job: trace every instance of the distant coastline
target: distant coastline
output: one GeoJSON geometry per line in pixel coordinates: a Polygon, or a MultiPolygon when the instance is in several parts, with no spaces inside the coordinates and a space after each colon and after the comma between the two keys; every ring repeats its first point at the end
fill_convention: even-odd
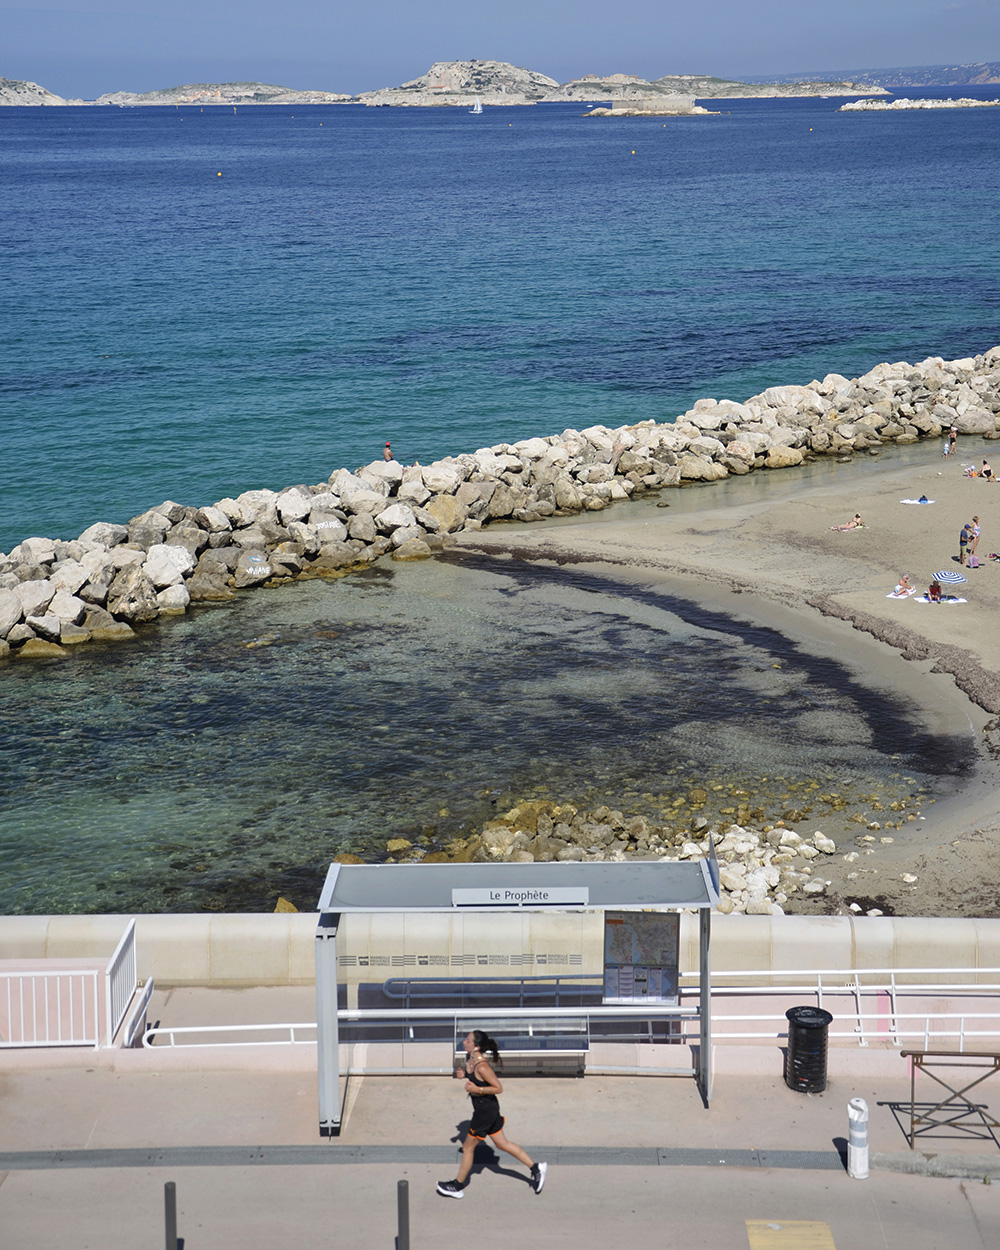
{"type": "Polygon", "coordinates": [[[258,82],[197,83],[143,92],[113,91],[91,100],[63,98],[35,82],[0,78],[0,106],[35,107],[86,106],[135,107],[192,105],[205,106],[241,106],[335,104],[358,104],[372,107],[466,107],[478,100],[485,106],[533,105],[543,103],[594,103],[636,107],[660,104],[666,112],[688,111],[670,105],[680,97],[720,99],[831,97],[889,94],[881,87],[849,81],[802,81],[782,83],[750,83],[702,75],[667,75],[652,81],[628,74],[586,75],[562,84],[539,72],[496,61],[436,62],[424,75],[399,85],[356,94],[294,88],[258,82]]]}
{"type": "Polygon", "coordinates": [[[293,105],[353,103],[374,106],[461,106],[480,98],[483,104],[522,104],[572,102],[607,104],[619,100],[640,100],[679,94],[705,99],[826,97],[895,94],[898,88],[963,86],[976,88],[1000,83],[1000,62],[894,68],[802,73],[737,81],[706,75],[666,75],[650,81],[628,73],[586,74],[562,84],[543,74],[502,62],[477,60],[436,62],[425,75],[400,85],[359,93],[293,88],[258,82],[197,83],[143,92],[113,91],[91,99],[64,98],[37,83],[0,77],[0,106],[67,106],[96,105],[126,107],[190,104],[207,105],[293,105]]]}

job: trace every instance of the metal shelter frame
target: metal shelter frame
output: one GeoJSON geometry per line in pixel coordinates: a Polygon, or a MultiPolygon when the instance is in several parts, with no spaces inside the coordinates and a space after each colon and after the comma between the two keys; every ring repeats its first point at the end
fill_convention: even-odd
{"type": "MultiPolygon", "coordinates": [[[[316,972],[320,1136],[339,1136],[341,1124],[338,1001],[337,934],[342,914],[435,912],[445,914],[469,910],[503,913],[523,911],[678,911],[692,909],[699,911],[699,978],[698,1015],[700,1030],[697,1067],[691,1069],[707,1106],[711,1096],[710,963],[711,910],[719,902],[719,873],[713,844],[707,858],[695,861],[557,862],[553,863],[330,865],[319,902],[319,920],[316,932],[316,972]]],[[[643,1007],[644,1012],[666,1014],[677,1009],[643,1007]]]]}

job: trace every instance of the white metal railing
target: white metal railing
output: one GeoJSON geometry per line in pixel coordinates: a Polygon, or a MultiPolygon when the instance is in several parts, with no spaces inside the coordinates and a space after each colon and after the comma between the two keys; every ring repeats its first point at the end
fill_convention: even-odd
{"type": "Polygon", "coordinates": [[[138,986],[135,938],[135,920],[131,919],[105,970],[106,1024],[107,1029],[106,1044],[111,1047],[138,986]]]}
{"type": "MultiPolygon", "coordinates": [[[[787,1037],[788,1021],[782,1012],[726,1013],[717,1009],[728,997],[759,998],[814,995],[817,1006],[836,1006],[835,1021],[829,1032],[829,1039],[853,1041],[861,1046],[888,1042],[897,1049],[920,1042],[925,1048],[942,1039],[957,1040],[960,1052],[970,1041],[986,1039],[1000,1047],[1000,1011],[985,1010],[986,1001],[955,1010],[963,999],[994,1000],[987,1005],[1000,1005],[1000,968],[958,969],[954,968],[892,969],[860,969],[719,971],[712,974],[712,1036],[714,1042],[773,1041],[787,1037]],[[949,1010],[927,1011],[901,1010],[901,1000],[929,995],[950,1000],[949,1010]],[[958,983],[931,979],[944,976],[961,979],[958,983]],[[976,977],[994,977],[998,979],[978,983],[976,977]],[[781,977],[781,984],[758,984],[781,977]],[[876,998],[874,1011],[866,1001],[876,998]]],[[[683,1003],[697,992],[695,987],[681,985],[678,1006],[655,1003],[582,1007],[494,1008],[475,1012],[477,1021],[523,1020],[529,1029],[534,1019],[671,1018],[681,1023],[681,1038],[697,1016],[696,1007],[683,1003]]],[[[317,1026],[312,1023],[162,1028],[146,1032],[144,1046],[163,1038],[167,1045],[251,1045],[255,1042],[226,1042],[223,1037],[281,1031],[289,1036],[264,1043],[272,1045],[306,1041],[300,1034],[317,1026]],[[218,1040],[191,1042],[176,1039],[205,1033],[218,1040]]],[[[469,1018],[468,1009],[412,1008],[392,1009],[341,1009],[337,1016],[342,1023],[421,1021],[459,1021],[469,1018]]],[[[680,979],[695,978],[695,973],[684,973],[680,979]]]]}
{"type": "MultiPolygon", "coordinates": [[[[638,1006],[605,1006],[589,1008],[525,1008],[512,1013],[510,1009],[485,1009],[476,1011],[475,1020],[484,1022],[522,1020],[530,1026],[531,1021],[560,1019],[575,1020],[604,1017],[649,1019],[666,1017],[685,1020],[697,1020],[697,1012],[691,1008],[664,1004],[652,1003],[638,1006]]],[[[156,1038],[168,1038],[167,1045],[177,1045],[174,1037],[198,1034],[236,1034],[259,1033],[269,1030],[291,1032],[292,1036],[288,1039],[256,1044],[285,1044],[289,1041],[307,1041],[294,1033],[309,1030],[315,1033],[317,1026],[315,1022],[291,1024],[242,1024],[236,1025],[160,1027],[147,1030],[142,1045],[152,1047],[156,1038]]],[[[453,1026],[469,1017],[468,1009],[413,1008],[409,1009],[340,1009],[337,1017],[341,1023],[430,1021],[451,1022],[453,1026]]],[[[206,1042],[202,1043],[180,1043],[184,1045],[216,1045],[221,1043],[206,1042]]],[[[251,1045],[255,1042],[233,1042],[232,1045],[251,1045]]],[[[416,1041],[410,1028],[411,1039],[416,1041]]]]}
{"type": "Polygon", "coordinates": [[[100,1020],[99,971],[92,969],[62,970],[61,969],[0,973],[0,1008],[3,1012],[3,1021],[0,1025],[0,1048],[71,1046],[100,1046],[100,1020]]]}
{"type": "MultiPolygon", "coordinates": [[[[888,1040],[897,1048],[919,1041],[926,1048],[931,1040],[958,1039],[960,1052],[968,1039],[983,1038],[1000,1043],[1000,1014],[971,1006],[967,1010],[931,1011],[900,1011],[900,998],[932,996],[952,1000],[1000,997],[1000,980],[982,981],[976,978],[1000,976],[1000,968],[928,968],[902,968],[795,970],[742,970],[713,973],[712,1001],[728,997],[814,995],[817,1007],[832,1006],[831,999],[851,997],[854,1007],[845,1011],[842,1004],[834,1014],[837,1021],[848,1027],[830,1027],[829,1038],[855,1040],[863,1047],[888,1040]],[[885,1000],[888,1010],[864,1011],[863,1004],[865,997],[885,1000]],[[782,984],[766,985],[753,982],[772,981],[780,976],[782,984]],[[926,979],[945,976],[956,980],[945,981],[926,979]],[[744,982],[719,986],[716,981],[744,982]],[[975,1027],[990,1021],[991,1027],[975,1027]]],[[[787,1036],[787,1021],[784,1015],[727,1015],[712,1009],[712,1038],[722,1041],[773,1040],[787,1036]],[[752,1032],[727,1029],[727,1025],[744,1024],[750,1020],[768,1027],[752,1032]]],[[[681,986],[680,997],[697,993],[693,986],[681,986]]],[[[683,973],[681,979],[693,979],[696,973],[683,973]]]]}
{"type": "MultiPolygon", "coordinates": [[[[1000,967],[955,968],[949,967],[905,968],[890,967],[865,969],[759,969],[726,971],[712,970],[713,993],[732,992],[738,987],[716,984],[724,981],[748,982],[781,979],[781,983],[774,987],[759,986],[760,992],[785,990],[799,988],[798,982],[813,983],[821,992],[825,984],[828,989],[859,988],[868,990],[895,987],[908,991],[919,989],[940,991],[959,988],[973,988],[995,992],[1000,991],[1000,967]],[[902,979],[912,977],[953,977],[959,980],[904,983],[902,979]],[[975,979],[984,976],[996,977],[994,982],[982,982],[975,979]],[[867,978],[879,978],[873,984],[867,983],[867,978]],[[789,984],[794,979],[796,986],[789,984]]],[[[699,972],[680,972],[680,979],[697,981],[699,972]]]]}
{"type": "Polygon", "coordinates": [[[134,1006],[127,1022],[124,1027],[121,1044],[124,1049],[133,1048],[137,1043],[137,1038],[140,1042],[146,1031],[147,1015],[149,1006],[155,986],[154,980],[151,976],[145,983],[141,996],[134,1006]]]}
{"type": "Polygon", "coordinates": [[[172,1047],[213,1046],[223,1044],[234,1046],[265,1045],[315,1044],[317,1027],[315,1022],[304,1023],[250,1024],[207,1026],[158,1027],[147,1029],[143,1035],[142,1047],[152,1048],[156,1039],[163,1039],[163,1044],[172,1047]],[[176,1038],[197,1035],[246,1034],[250,1033],[259,1034],[272,1032],[285,1033],[289,1036],[266,1041],[261,1040],[221,1042],[177,1042],[176,1038]],[[300,1035],[310,1031],[314,1036],[309,1039],[300,1035]]]}
{"type": "Polygon", "coordinates": [[[64,969],[57,966],[22,970],[0,971],[0,1048],[79,1046],[111,1046],[138,987],[135,940],[135,923],[131,920],[106,967],[64,969]]]}

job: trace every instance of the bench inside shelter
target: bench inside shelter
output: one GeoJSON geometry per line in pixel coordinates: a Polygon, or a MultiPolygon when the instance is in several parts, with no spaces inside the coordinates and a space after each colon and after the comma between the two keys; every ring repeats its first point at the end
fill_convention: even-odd
{"type": "MultiPolygon", "coordinates": [[[[500,1075],[582,1075],[590,1045],[589,1021],[587,1017],[523,1018],[493,1020],[487,1032],[496,1041],[501,1061],[500,1075]]],[[[463,1065],[466,1057],[463,1042],[468,1033],[479,1025],[471,1019],[458,1019],[455,1025],[455,1054],[456,1068],[463,1065]]]]}

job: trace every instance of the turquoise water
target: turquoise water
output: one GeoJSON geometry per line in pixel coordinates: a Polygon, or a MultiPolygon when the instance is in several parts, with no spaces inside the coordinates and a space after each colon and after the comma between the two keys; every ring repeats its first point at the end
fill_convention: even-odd
{"type": "Polygon", "coordinates": [[[722,102],[725,116],[683,119],[585,119],[576,106],[487,110],[475,119],[462,110],[315,108],[5,109],[0,117],[0,169],[4,190],[4,297],[0,384],[3,431],[0,551],[35,533],[69,538],[97,519],[122,520],[167,497],[200,505],[251,487],[311,482],[375,458],[388,438],[403,461],[423,460],[572,426],[672,417],[701,394],[741,399],[769,384],[808,380],[832,370],[856,375],[880,360],[973,354],[1000,342],[996,189],[1000,179],[1000,110],[839,115],[836,100],[722,102]]]}
{"type": "Polygon", "coordinates": [[[968,727],[927,729],[908,703],[770,631],[732,621],[661,593],[617,586],[569,569],[546,571],[467,555],[417,565],[380,565],[341,581],[296,583],[146,629],[133,643],[78,649],[68,661],[13,665],[2,673],[0,912],[272,910],[279,895],[311,909],[331,857],[345,850],[381,862],[390,839],[406,838],[419,853],[436,850],[525,798],[543,797],[593,808],[601,803],[660,820],[695,787],[725,786],[703,812],[713,819],[737,786],[762,818],[812,806],[806,828],[856,835],[850,815],[890,818],[871,804],[902,801],[918,812],[927,792],[941,799],[961,788],[972,767],[968,727]],[[832,792],[845,800],[841,808],[819,800],[832,792]]]}

